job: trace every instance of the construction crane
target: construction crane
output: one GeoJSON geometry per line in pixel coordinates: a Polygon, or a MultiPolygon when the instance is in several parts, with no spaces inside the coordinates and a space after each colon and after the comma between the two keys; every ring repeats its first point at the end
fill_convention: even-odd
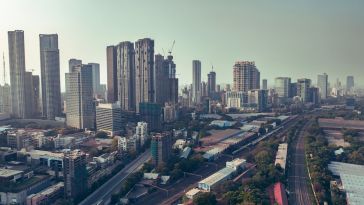
{"type": "Polygon", "coordinates": [[[169,51],[168,50],[169,55],[171,55],[175,44],[175,40],[174,40],[172,45],[169,51]]]}

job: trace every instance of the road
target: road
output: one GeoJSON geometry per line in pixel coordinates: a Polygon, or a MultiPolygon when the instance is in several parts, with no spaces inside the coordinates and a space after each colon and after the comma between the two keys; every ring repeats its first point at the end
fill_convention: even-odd
{"type": "Polygon", "coordinates": [[[134,160],[128,164],[119,172],[105,183],[86,198],[86,199],[79,203],[79,205],[85,205],[106,204],[110,200],[112,193],[119,190],[121,185],[124,181],[130,174],[134,172],[146,162],[150,159],[151,155],[149,149],[142,154],[134,160]]]}
{"type": "Polygon", "coordinates": [[[288,189],[290,193],[289,198],[289,204],[302,205],[311,205],[313,204],[310,198],[310,193],[311,191],[309,187],[308,180],[309,180],[305,161],[304,138],[304,130],[308,127],[310,123],[306,122],[302,129],[298,133],[298,137],[293,143],[294,148],[291,152],[290,162],[287,174],[288,178],[288,189]]]}

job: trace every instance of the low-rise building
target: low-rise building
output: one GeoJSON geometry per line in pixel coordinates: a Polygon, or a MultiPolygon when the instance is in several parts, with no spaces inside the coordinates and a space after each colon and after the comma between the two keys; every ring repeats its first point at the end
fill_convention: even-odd
{"type": "Polygon", "coordinates": [[[27,196],[37,193],[51,185],[51,180],[49,176],[43,175],[32,176],[31,178],[26,180],[22,180],[21,182],[15,183],[11,186],[6,186],[2,184],[0,184],[0,204],[14,204],[25,205],[27,201],[27,196]]]}
{"type": "Polygon", "coordinates": [[[276,167],[277,165],[281,165],[280,166],[284,171],[286,167],[287,154],[288,148],[288,144],[286,143],[282,143],[284,144],[279,144],[278,150],[276,156],[275,163],[276,167]]]}
{"type": "Polygon", "coordinates": [[[120,104],[115,103],[113,104],[99,104],[96,108],[96,124],[97,130],[106,132],[110,134],[112,136],[120,134],[120,133],[123,129],[122,116],[122,112],[120,104]]]}
{"type": "Polygon", "coordinates": [[[225,181],[229,179],[239,171],[240,169],[245,168],[246,162],[246,160],[237,158],[232,161],[226,163],[226,167],[213,174],[199,182],[198,183],[198,188],[205,191],[210,191],[215,188],[220,184],[225,181]]]}
{"type": "Polygon", "coordinates": [[[38,193],[29,195],[26,200],[28,202],[25,204],[30,205],[38,205],[51,204],[63,195],[64,189],[64,183],[62,182],[60,182],[47,188],[38,193]]]}
{"type": "Polygon", "coordinates": [[[347,163],[335,162],[331,162],[328,166],[329,170],[334,174],[332,175],[338,176],[340,177],[342,185],[343,188],[346,193],[347,204],[354,205],[360,205],[364,204],[364,166],[362,165],[351,164],[347,163]]]}

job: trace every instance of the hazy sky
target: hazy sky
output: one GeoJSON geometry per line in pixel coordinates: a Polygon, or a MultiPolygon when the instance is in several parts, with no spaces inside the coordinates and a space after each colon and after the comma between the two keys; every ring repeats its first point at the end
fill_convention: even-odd
{"type": "Polygon", "coordinates": [[[167,52],[175,39],[176,43],[173,52],[181,84],[190,83],[192,79],[192,59],[202,60],[202,75],[204,81],[213,63],[218,83],[232,82],[232,67],[235,61],[240,60],[255,61],[262,78],[268,78],[271,85],[274,78],[280,76],[289,76],[295,79],[301,77],[312,78],[316,83],[318,73],[327,72],[330,81],[334,82],[339,76],[343,82],[347,74],[355,75],[356,83],[364,85],[364,29],[364,1],[360,0],[314,0],[298,1],[268,0],[264,1],[222,0],[164,0],[132,0],[128,1],[114,0],[101,1],[89,0],[0,0],[0,52],[4,52],[8,66],[8,53],[7,30],[25,30],[26,62],[27,71],[34,69],[39,74],[40,63],[39,50],[39,33],[59,33],[62,90],[64,86],[64,74],[68,69],[68,58],[81,58],[84,63],[95,62],[101,64],[101,81],[106,83],[106,46],[116,44],[122,41],[135,41],[140,38],[149,37],[155,40],[155,53],[167,52]]]}

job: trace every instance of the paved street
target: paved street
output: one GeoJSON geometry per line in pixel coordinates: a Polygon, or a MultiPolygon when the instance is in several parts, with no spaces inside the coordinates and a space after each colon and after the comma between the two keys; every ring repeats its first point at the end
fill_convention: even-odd
{"type": "Polygon", "coordinates": [[[114,176],[95,191],[79,204],[80,205],[94,205],[103,204],[109,201],[111,197],[111,194],[119,189],[123,181],[132,173],[136,171],[138,167],[142,165],[150,159],[150,153],[149,149],[142,154],[137,158],[128,164],[119,172],[114,176]]]}
{"type": "Polygon", "coordinates": [[[310,123],[308,121],[298,134],[298,138],[293,144],[294,148],[291,155],[291,160],[290,165],[288,171],[288,190],[290,191],[289,200],[289,204],[302,205],[311,205],[312,203],[310,198],[309,181],[307,170],[305,162],[304,139],[304,131],[310,123]]]}

